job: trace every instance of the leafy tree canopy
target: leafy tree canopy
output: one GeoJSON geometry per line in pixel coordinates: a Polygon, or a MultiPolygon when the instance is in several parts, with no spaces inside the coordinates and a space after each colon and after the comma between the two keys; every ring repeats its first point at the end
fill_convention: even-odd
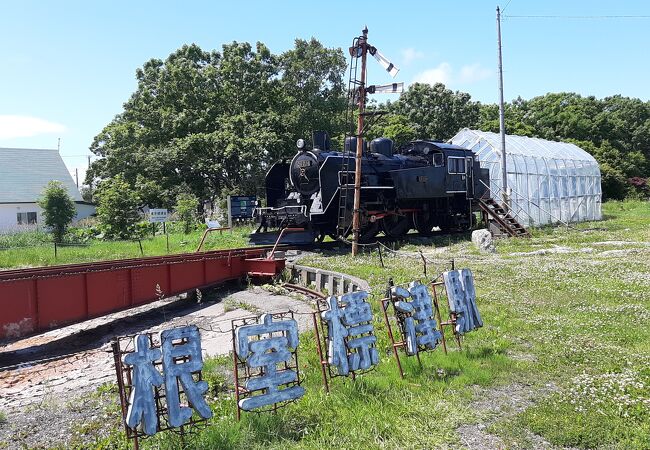
{"type": "Polygon", "coordinates": [[[124,110],[95,137],[90,150],[101,158],[93,163],[87,175],[87,183],[121,175],[126,183],[136,190],[144,204],[172,207],[182,189],[187,189],[198,199],[213,201],[224,193],[259,193],[263,177],[269,163],[293,153],[295,137],[304,137],[313,129],[339,130],[345,106],[343,77],[346,65],[341,49],[326,49],[315,38],[308,41],[296,40],[294,49],[276,56],[261,42],[254,49],[250,44],[234,42],[223,46],[222,51],[206,52],[195,44],[183,46],[164,60],[152,59],[136,72],[138,88],[124,105],[124,110]]]}
{"type": "Polygon", "coordinates": [[[130,186],[121,173],[100,183],[95,194],[99,204],[97,208],[97,215],[105,236],[111,238],[127,239],[132,238],[136,235],[137,228],[137,224],[140,219],[140,215],[138,211],[140,204],[140,200],[138,194],[130,186]]]}
{"type": "Polygon", "coordinates": [[[67,190],[60,181],[51,180],[43,191],[43,196],[38,201],[38,205],[42,208],[45,221],[45,225],[51,228],[55,242],[61,242],[67,230],[67,228],[72,221],[76,214],[76,208],[73,200],[70,196],[67,190]]]}
{"type": "MultiPolygon", "coordinates": [[[[263,176],[271,162],[292,156],[296,139],[309,137],[311,130],[327,130],[333,138],[346,132],[346,62],[341,49],[328,49],[314,38],[307,40],[297,39],[292,50],[275,55],[263,44],[233,43],[223,45],[221,51],[205,51],[195,44],[183,46],[164,60],[152,59],[135,72],[139,87],[124,104],[124,109],[94,139],[90,149],[100,157],[88,171],[86,183],[97,183],[120,175],[145,204],[172,208],[181,192],[187,191],[201,201],[214,201],[225,194],[262,194],[263,176]]],[[[507,133],[556,140],[574,140],[593,155],[612,175],[612,197],[620,195],[620,186],[633,178],[648,178],[650,170],[650,102],[615,95],[601,99],[563,92],[543,95],[527,100],[518,98],[504,106],[507,133]]],[[[388,136],[398,145],[413,139],[447,140],[464,127],[495,131],[499,129],[498,106],[473,101],[468,93],[450,90],[440,83],[434,85],[415,83],[396,101],[370,107],[389,111],[368,128],[367,137],[388,136]]]]}
{"type": "Polygon", "coordinates": [[[419,137],[440,140],[447,140],[461,129],[465,127],[475,127],[479,117],[479,103],[472,101],[469,94],[457,91],[452,91],[439,82],[434,85],[419,83],[414,83],[401,96],[399,100],[391,104],[391,110],[405,117],[410,123],[419,137]]]}

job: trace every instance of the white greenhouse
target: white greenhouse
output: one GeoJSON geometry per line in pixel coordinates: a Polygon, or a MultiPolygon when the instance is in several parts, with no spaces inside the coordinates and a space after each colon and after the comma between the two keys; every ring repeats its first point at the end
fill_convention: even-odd
{"type": "MultiPolygon", "coordinates": [[[[506,154],[507,180],[512,212],[523,226],[537,226],[552,223],[568,223],[601,219],[601,176],[599,167],[594,157],[574,144],[506,134],[506,154]]],[[[451,143],[471,149],[478,157],[481,167],[490,169],[490,194],[496,200],[501,202],[502,194],[502,164],[501,139],[500,134],[467,129],[463,129],[450,140],[451,143]]]]}

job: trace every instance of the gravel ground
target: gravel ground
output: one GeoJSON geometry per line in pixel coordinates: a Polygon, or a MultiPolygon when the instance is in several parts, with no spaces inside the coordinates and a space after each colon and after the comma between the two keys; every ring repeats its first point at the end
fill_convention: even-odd
{"type": "MultiPolygon", "coordinates": [[[[523,384],[513,384],[489,389],[477,388],[474,394],[475,401],[470,404],[471,408],[477,411],[483,420],[475,424],[462,425],[457,430],[462,448],[472,450],[487,450],[508,448],[508,446],[500,437],[490,433],[487,429],[498,420],[515,416],[534,404],[535,399],[548,395],[551,391],[555,390],[555,386],[549,385],[540,390],[523,384]]],[[[530,433],[527,437],[534,449],[550,449],[556,448],[540,436],[530,433]]]]}
{"type": "MultiPolygon", "coordinates": [[[[203,351],[206,356],[227,354],[232,347],[230,331],[230,320],[266,312],[286,311],[311,312],[311,304],[307,301],[285,295],[276,295],[259,287],[239,291],[235,286],[223,286],[204,294],[201,303],[175,298],[162,300],[148,305],[49,332],[0,347],[0,448],[16,449],[20,448],[87,447],[120,428],[119,402],[115,386],[115,372],[110,343],[111,337],[146,332],[158,332],[164,329],[190,324],[197,325],[201,330],[203,351]]],[[[296,315],[301,330],[307,329],[311,323],[309,315],[296,315]]]]}

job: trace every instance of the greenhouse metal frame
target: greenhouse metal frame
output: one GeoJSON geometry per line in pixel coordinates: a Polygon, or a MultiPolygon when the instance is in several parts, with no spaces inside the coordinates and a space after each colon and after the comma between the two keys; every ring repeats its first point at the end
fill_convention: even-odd
{"type": "MultiPolygon", "coordinates": [[[[602,198],[600,169],[594,157],[574,144],[514,135],[506,135],[506,160],[509,207],[523,226],[539,226],[554,223],[565,223],[598,220],[602,219],[601,206],[602,198]]],[[[470,149],[476,154],[482,167],[490,170],[489,194],[501,204],[503,198],[501,138],[499,134],[467,129],[463,129],[452,138],[450,142],[470,149]]]]}

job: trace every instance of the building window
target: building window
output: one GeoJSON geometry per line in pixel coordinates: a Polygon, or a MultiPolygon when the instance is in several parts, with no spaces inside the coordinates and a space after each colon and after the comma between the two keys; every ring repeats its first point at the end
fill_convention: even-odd
{"type": "Polygon", "coordinates": [[[21,213],[17,213],[17,224],[20,225],[32,225],[37,223],[37,213],[35,212],[19,212],[21,213]]]}

